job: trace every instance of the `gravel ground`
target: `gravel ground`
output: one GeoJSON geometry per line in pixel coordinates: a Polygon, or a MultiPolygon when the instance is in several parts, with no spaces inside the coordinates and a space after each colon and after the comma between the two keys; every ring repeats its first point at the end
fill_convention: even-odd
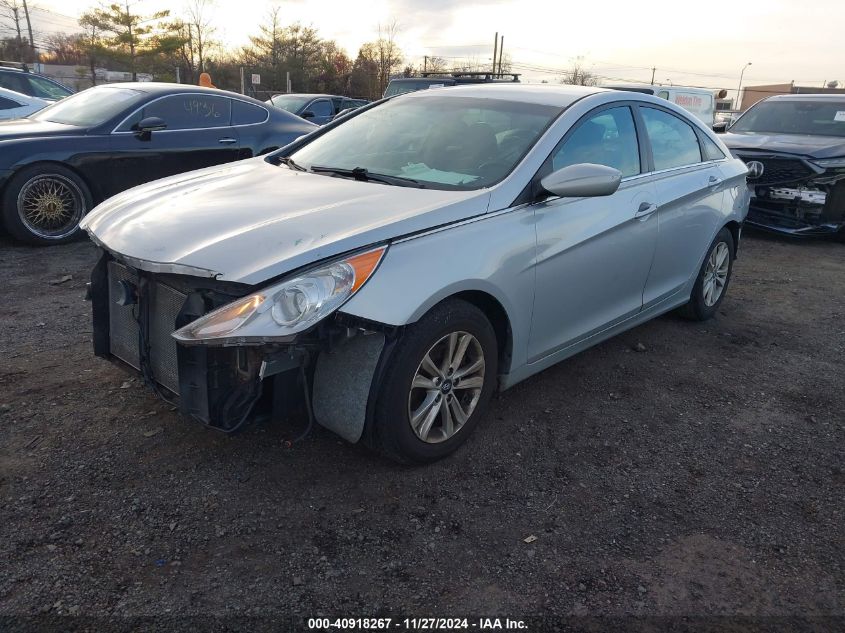
{"type": "Polygon", "coordinates": [[[843,428],[845,424],[845,245],[823,242],[797,243],[750,235],[743,242],[729,294],[715,320],[699,325],[667,315],[587,351],[495,398],[486,419],[463,449],[443,462],[423,468],[398,467],[318,429],[290,450],[283,447],[294,428],[257,425],[231,438],[187,422],[118,368],[92,356],[89,306],[83,301],[85,281],[97,254],[88,242],[42,250],[0,244],[0,614],[143,616],[175,614],[290,616],[391,614],[397,616],[513,615],[684,616],[739,615],[758,617],[843,615],[843,428]]]}

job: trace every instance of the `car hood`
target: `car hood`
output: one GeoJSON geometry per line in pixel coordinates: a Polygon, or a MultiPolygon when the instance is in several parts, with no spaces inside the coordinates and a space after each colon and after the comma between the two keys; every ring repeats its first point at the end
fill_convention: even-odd
{"type": "Polygon", "coordinates": [[[46,137],[83,134],[84,130],[79,127],[45,121],[38,121],[26,118],[21,118],[0,123],[0,142],[14,139],[46,137]]]}
{"type": "Polygon", "coordinates": [[[96,207],[81,224],[96,243],[140,268],[155,271],[183,272],[254,285],[324,258],[487,212],[490,194],[484,191],[443,191],[401,187],[295,171],[255,158],[163,179],[123,192],[96,207]]]}
{"type": "Polygon", "coordinates": [[[845,156],[845,138],[820,136],[775,134],[759,134],[727,133],[719,136],[730,150],[751,150],[765,152],[785,153],[798,155],[803,157],[821,159],[845,156]]]}

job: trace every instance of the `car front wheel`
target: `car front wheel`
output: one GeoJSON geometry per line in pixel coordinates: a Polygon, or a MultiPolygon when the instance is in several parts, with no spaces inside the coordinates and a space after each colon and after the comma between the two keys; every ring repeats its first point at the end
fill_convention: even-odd
{"type": "Polygon", "coordinates": [[[91,194],[83,181],[72,171],[59,165],[36,165],[22,170],[10,180],[3,194],[2,203],[3,218],[6,230],[14,237],[23,242],[34,245],[63,244],[75,238],[79,231],[79,222],[92,206],[91,194]]]}
{"type": "Polygon", "coordinates": [[[442,458],[456,450],[468,437],[478,422],[495,388],[497,376],[497,343],[494,330],[483,312],[470,303],[455,299],[441,303],[419,321],[406,329],[387,361],[367,441],[372,448],[397,461],[405,463],[426,463],[442,458]]]}
{"type": "Polygon", "coordinates": [[[731,276],[735,250],[735,246],[732,233],[728,228],[722,228],[712,243],[704,260],[693,288],[689,302],[679,309],[679,313],[686,318],[693,320],[702,321],[709,319],[715,314],[725,297],[731,276]]]}

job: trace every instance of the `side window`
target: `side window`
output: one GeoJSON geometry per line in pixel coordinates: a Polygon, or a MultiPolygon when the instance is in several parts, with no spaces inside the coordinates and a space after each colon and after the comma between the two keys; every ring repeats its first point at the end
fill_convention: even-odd
{"type": "Polygon", "coordinates": [[[629,107],[625,106],[604,110],[579,123],[576,129],[555,151],[552,156],[552,170],[580,163],[594,163],[608,166],[618,169],[624,177],[639,174],[641,170],[640,163],[639,148],[633,116],[629,107]]]}
{"type": "Polygon", "coordinates": [[[231,109],[231,100],[224,97],[195,94],[186,94],[166,97],[151,103],[143,108],[141,118],[154,117],[160,117],[166,122],[168,130],[181,130],[200,129],[226,126],[230,125],[231,109]]]}
{"type": "Polygon", "coordinates": [[[259,106],[238,100],[232,100],[232,125],[246,125],[262,123],[268,118],[268,111],[259,106]]]}
{"type": "Polygon", "coordinates": [[[669,100],[669,92],[667,91],[661,91],[657,93],[657,97],[667,100],[669,100]]]}
{"type": "Polygon", "coordinates": [[[314,101],[307,109],[314,113],[315,117],[331,117],[334,113],[333,107],[330,101],[324,99],[320,100],[314,101]]]}
{"type": "Polygon", "coordinates": [[[13,100],[0,96],[0,110],[6,110],[21,107],[22,104],[20,104],[13,100]]]}
{"type": "Polygon", "coordinates": [[[726,157],[725,155],[715,142],[705,135],[702,135],[702,147],[704,156],[704,160],[720,160],[726,157]]]}
{"type": "Polygon", "coordinates": [[[32,91],[28,84],[24,80],[23,74],[15,72],[0,72],[0,86],[7,89],[32,96],[32,91]]]}
{"type": "Polygon", "coordinates": [[[676,116],[655,108],[641,107],[641,111],[651,145],[655,169],[660,170],[689,165],[701,162],[702,158],[697,136],[693,127],[676,116]]]}

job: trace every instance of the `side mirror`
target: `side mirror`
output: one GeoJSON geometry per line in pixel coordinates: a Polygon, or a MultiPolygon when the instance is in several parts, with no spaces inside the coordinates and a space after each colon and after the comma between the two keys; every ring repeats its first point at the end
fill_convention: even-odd
{"type": "Polygon", "coordinates": [[[582,163],[565,167],[553,172],[541,179],[540,184],[544,190],[554,195],[562,197],[588,197],[609,196],[616,192],[620,185],[622,176],[619,170],[607,166],[589,163],[582,163]]]}
{"type": "Polygon", "coordinates": [[[147,117],[138,122],[134,127],[135,131],[141,138],[148,139],[154,131],[160,131],[168,128],[166,123],[161,117],[147,117]]]}
{"type": "Polygon", "coordinates": [[[307,110],[300,115],[302,119],[312,119],[315,117],[315,113],[313,111],[307,110]]]}
{"type": "Polygon", "coordinates": [[[718,134],[725,133],[729,125],[727,121],[723,121],[717,122],[712,126],[713,131],[718,134]]]}

